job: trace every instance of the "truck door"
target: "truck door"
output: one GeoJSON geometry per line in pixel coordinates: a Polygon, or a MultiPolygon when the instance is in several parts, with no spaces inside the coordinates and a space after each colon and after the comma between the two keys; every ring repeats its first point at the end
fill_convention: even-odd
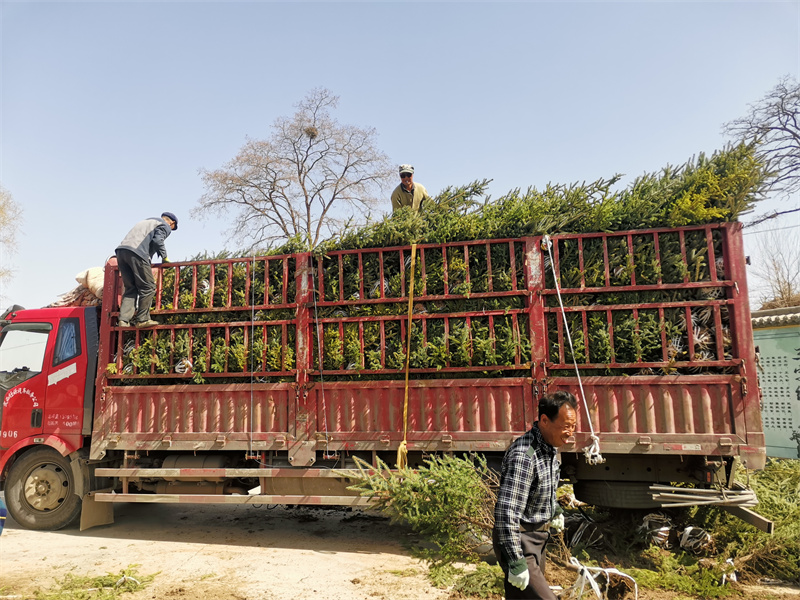
{"type": "Polygon", "coordinates": [[[53,326],[48,323],[13,323],[4,327],[0,336],[0,392],[4,398],[0,415],[0,448],[7,448],[13,445],[16,441],[42,432],[45,400],[47,386],[46,359],[49,337],[53,326]]]}
{"type": "Polygon", "coordinates": [[[51,365],[48,369],[46,399],[46,405],[44,415],[44,431],[49,434],[54,433],[62,436],[80,434],[83,420],[84,396],[86,388],[87,366],[87,353],[83,347],[81,336],[81,320],[77,317],[60,318],[56,335],[51,365]]]}

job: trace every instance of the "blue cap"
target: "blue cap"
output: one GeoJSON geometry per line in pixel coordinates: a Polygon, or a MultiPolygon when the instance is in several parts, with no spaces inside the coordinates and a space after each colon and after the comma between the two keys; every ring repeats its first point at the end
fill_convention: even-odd
{"type": "Polygon", "coordinates": [[[161,215],[162,218],[167,217],[172,220],[175,224],[175,230],[177,230],[178,226],[178,220],[176,216],[173,213],[169,212],[163,212],[161,215]]]}

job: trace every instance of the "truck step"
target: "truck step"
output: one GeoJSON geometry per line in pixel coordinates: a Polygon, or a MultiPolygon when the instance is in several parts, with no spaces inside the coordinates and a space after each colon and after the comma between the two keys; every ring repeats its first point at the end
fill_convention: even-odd
{"type": "Polygon", "coordinates": [[[219,504],[252,504],[256,505],[269,504],[304,505],[366,506],[371,505],[371,500],[365,497],[357,496],[313,496],[291,495],[237,495],[173,494],[131,494],[102,492],[90,494],[95,502],[128,503],[176,503],[219,504]]]}
{"type": "Polygon", "coordinates": [[[94,473],[98,477],[137,478],[165,478],[176,479],[198,477],[231,478],[268,478],[279,477],[302,478],[316,478],[325,477],[342,479],[351,476],[358,476],[359,470],[278,468],[153,468],[99,468],[94,473]]]}

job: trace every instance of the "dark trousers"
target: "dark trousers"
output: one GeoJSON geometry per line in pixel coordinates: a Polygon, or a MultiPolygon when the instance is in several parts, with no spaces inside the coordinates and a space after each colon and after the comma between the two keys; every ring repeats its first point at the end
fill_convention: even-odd
{"type": "Polygon", "coordinates": [[[520,532],[523,555],[527,562],[530,576],[530,582],[527,588],[521,590],[508,582],[508,567],[498,542],[496,530],[493,534],[494,552],[504,573],[505,599],[510,600],[558,600],[550,588],[545,576],[546,545],[550,536],[548,531],[520,532]]]}
{"type": "Polygon", "coordinates": [[[145,260],[135,253],[126,249],[118,249],[116,253],[119,269],[123,283],[123,291],[120,309],[120,321],[132,322],[130,321],[143,322],[150,320],[150,309],[156,290],[156,284],[152,272],[152,266],[149,260],[145,260]]]}

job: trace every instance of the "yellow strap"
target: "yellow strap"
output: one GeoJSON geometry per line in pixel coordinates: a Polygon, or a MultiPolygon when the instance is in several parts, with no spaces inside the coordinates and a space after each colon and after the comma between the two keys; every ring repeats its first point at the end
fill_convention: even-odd
{"type": "Polygon", "coordinates": [[[408,308],[407,345],[405,367],[405,383],[404,398],[403,421],[403,440],[398,448],[397,455],[397,469],[403,469],[407,467],[407,436],[408,414],[409,380],[409,374],[411,343],[412,318],[413,314],[414,281],[415,267],[416,244],[414,243],[411,247],[410,279],[409,283],[408,308]]]}

